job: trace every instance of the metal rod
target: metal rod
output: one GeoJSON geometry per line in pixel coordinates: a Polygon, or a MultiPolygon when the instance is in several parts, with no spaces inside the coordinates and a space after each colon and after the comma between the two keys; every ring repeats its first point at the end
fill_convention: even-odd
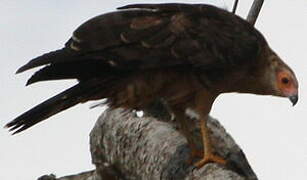
{"type": "Polygon", "coordinates": [[[238,4],[239,0],[235,0],[232,11],[233,15],[234,13],[235,15],[236,11],[238,4]]]}
{"type": "Polygon", "coordinates": [[[247,21],[253,25],[254,25],[257,19],[260,12],[262,6],[264,2],[264,0],[254,0],[254,1],[250,10],[246,19],[247,21]]]}

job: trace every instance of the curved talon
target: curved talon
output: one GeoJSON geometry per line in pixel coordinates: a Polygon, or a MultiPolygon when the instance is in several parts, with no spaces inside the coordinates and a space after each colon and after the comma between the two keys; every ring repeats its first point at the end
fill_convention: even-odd
{"type": "Polygon", "coordinates": [[[211,154],[206,156],[205,157],[194,164],[194,166],[198,168],[198,169],[204,166],[205,164],[210,163],[216,163],[224,165],[226,164],[226,160],[219,156],[218,156],[211,154]]]}

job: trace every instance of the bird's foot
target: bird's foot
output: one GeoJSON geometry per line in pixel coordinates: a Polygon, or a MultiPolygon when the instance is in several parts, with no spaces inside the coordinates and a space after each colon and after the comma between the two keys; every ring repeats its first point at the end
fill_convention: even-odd
{"type": "Polygon", "coordinates": [[[188,164],[192,164],[192,163],[194,159],[198,159],[203,157],[203,151],[198,150],[194,149],[192,149],[191,152],[191,154],[188,160],[188,164]]]}
{"type": "Polygon", "coordinates": [[[194,164],[195,167],[199,169],[200,168],[204,166],[205,164],[210,163],[216,163],[224,165],[226,164],[226,160],[219,156],[213,155],[215,154],[209,153],[211,154],[206,154],[205,157],[194,164]]]}

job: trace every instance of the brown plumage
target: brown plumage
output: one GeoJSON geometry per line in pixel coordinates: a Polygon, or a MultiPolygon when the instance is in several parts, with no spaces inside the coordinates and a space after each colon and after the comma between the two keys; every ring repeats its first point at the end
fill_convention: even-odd
{"type": "MultiPolygon", "coordinates": [[[[290,68],[273,52],[260,32],[247,22],[239,17],[226,11],[209,5],[167,4],[141,4],[124,6],[118,11],[98,16],[81,25],[73,34],[72,38],[66,43],[64,48],[41,56],[34,59],[19,69],[17,73],[39,66],[46,65],[29,79],[28,85],[39,81],[63,79],[79,79],[78,84],[40,104],[8,123],[7,127],[18,133],[55,114],[77,104],[92,100],[107,98],[107,103],[111,108],[122,107],[132,109],[142,109],[160,97],[165,101],[183,126],[187,125],[185,116],[189,115],[200,119],[203,137],[204,153],[202,160],[196,163],[197,168],[211,161],[224,163],[223,159],[213,154],[209,137],[206,126],[206,121],[212,105],[216,97],[221,93],[234,92],[289,97],[294,105],[298,99],[298,84],[294,74],[290,68]]],[[[192,148],[192,156],[197,155],[196,150],[192,148]]],[[[188,140],[189,133],[185,132],[188,140]]]]}

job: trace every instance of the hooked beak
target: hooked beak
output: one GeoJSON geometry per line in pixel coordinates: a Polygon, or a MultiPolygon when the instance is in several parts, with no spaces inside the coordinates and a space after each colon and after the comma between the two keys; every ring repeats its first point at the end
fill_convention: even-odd
{"type": "Polygon", "coordinates": [[[289,100],[291,101],[293,106],[295,106],[297,104],[298,100],[298,95],[297,94],[295,95],[289,96],[289,100]]]}

